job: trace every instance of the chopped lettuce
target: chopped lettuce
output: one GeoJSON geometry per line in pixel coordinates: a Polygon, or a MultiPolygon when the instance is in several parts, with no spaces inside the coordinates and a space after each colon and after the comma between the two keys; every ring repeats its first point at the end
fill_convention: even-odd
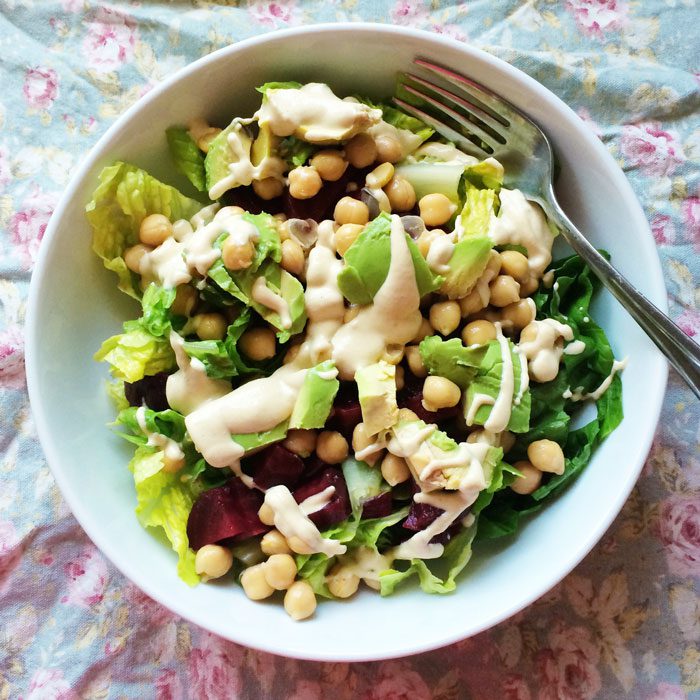
{"type": "Polygon", "coordinates": [[[189,219],[202,208],[202,204],[181,194],[178,190],[159,181],[135,166],[122,162],[118,162],[103,169],[99,176],[99,184],[86,208],[86,213],[93,230],[93,250],[103,261],[106,268],[115,272],[119,277],[118,288],[138,299],[137,276],[127,268],[123,258],[124,250],[138,242],[138,232],[142,219],[151,214],[163,214],[171,220],[189,219]]]}
{"type": "Polygon", "coordinates": [[[269,90],[288,89],[298,89],[302,87],[302,83],[295,81],[280,81],[276,82],[272,81],[273,82],[268,82],[256,88],[258,92],[262,93],[265,99],[269,90]]]}
{"type": "Polygon", "coordinates": [[[317,147],[294,136],[290,136],[283,139],[279,146],[279,152],[281,157],[289,163],[290,167],[297,167],[305,165],[317,150],[317,147]]]}
{"type": "MultiPolygon", "coordinates": [[[[157,412],[145,406],[142,412],[145,425],[148,432],[161,434],[174,440],[181,444],[186,436],[186,429],[183,415],[176,411],[169,409],[157,412]]],[[[146,444],[148,436],[143,430],[137,418],[138,407],[128,406],[120,411],[113,425],[123,428],[128,432],[118,433],[130,442],[142,446],[146,444]]]]}
{"type": "Polygon", "coordinates": [[[205,156],[192,138],[187,129],[183,127],[172,127],[166,130],[166,136],[170,152],[177,170],[184,174],[196,189],[202,193],[206,190],[205,156]]]}
{"type": "MultiPolygon", "coordinates": [[[[341,292],[350,303],[365,305],[370,303],[386,278],[389,270],[391,255],[391,218],[387,213],[383,213],[368,224],[345,254],[345,266],[338,275],[338,284],[341,292]]],[[[414,264],[417,286],[421,296],[437,290],[444,279],[438,275],[433,274],[410,236],[406,235],[407,242],[414,264]]]]}
{"type": "Polygon", "coordinates": [[[123,380],[106,381],[106,390],[108,395],[117,411],[120,411],[129,407],[129,403],[125,395],[125,388],[123,380]]]}
{"type": "Polygon", "coordinates": [[[200,581],[195,569],[195,554],[189,546],[186,527],[189,514],[195,499],[195,495],[187,481],[183,481],[178,474],[167,473],[163,471],[163,452],[147,446],[142,446],[137,448],[129,467],[133,474],[137,498],[136,513],[139,521],[144,528],[162,528],[173,549],[178,555],[177,573],[183,581],[192,587],[200,581]]]}
{"type": "Polygon", "coordinates": [[[353,458],[348,458],[342,464],[343,475],[347,486],[354,518],[360,518],[364,501],[378,495],[383,492],[389,490],[389,486],[382,478],[381,471],[353,458]]]}
{"type": "Polygon", "coordinates": [[[160,337],[168,336],[172,326],[172,321],[170,308],[174,301],[176,293],[175,289],[161,287],[153,283],[146,288],[141,300],[143,312],[139,322],[142,327],[153,336],[160,337]]]}
{"type": "Polygon", "coordinates": [[[308,370],[296,402],[289,422],[290,428],[311,429],[323,428],[333,406],[333,401],[338,391],[340,384],[335,376],[328,376],[328,373],[334,374],[335,366],[333,360],[327,360],[308,370]]]}

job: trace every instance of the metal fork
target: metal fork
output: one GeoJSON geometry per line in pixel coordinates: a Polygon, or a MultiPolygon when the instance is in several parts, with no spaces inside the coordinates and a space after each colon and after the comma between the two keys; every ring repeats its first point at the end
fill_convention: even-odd
{"type": "Polygon", "coordinates": [[[599,253],[569,219],[558,203],[553,189],[554,171],[554,156],[550,141],[537,125],[505,99],[461,74],[418,57],[414,64],[451,86],[451,90],[411,73],[405,74],[402,86],[414,104],[399,98],[393,100],[401,109],[425,122],[464,151],[482,159],[491,156],[500,161],[505,167],[504,186],[520,189],[527,198],[541,206],[545,214],[561,231],[566,241],[626,309],[700,399],[700,347],[642,294],[599,253]]]}

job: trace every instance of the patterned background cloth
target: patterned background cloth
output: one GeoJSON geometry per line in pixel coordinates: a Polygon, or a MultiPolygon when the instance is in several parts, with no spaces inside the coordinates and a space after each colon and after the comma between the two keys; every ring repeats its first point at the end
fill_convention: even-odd
{"type": "Polygon", "coordinates": [[[424,28],[483,48],[528,72],[574,107],[624,169],[645,209],[664,265],[672,315],[688,334],[700,338],[700,94],[698,12],[694,0],[453,1],[449,0],[224,0],[116,1],[110,4],[95,0],[0,0],[0,523],[0,698],[32,699],[121,698],[238,698],[442,700],[504,698],[508,700],[611,698],[661,700],[700,697],[700,457],[699,444],[700,406],[676,376],[672,375],[661,422],[642,478],[618,519],[595,550],[561,585],[520,615],[475,638],[435,652],[396,661],[350,665],[299,662],[252,651],[221,640],[169,613],[125,580],[94,547],[68,511],[52,479],[36,437],[25,388],[22,331],[29,278],[49,217],[70,175],[93,144],[119,114],[164,77],[198,57],[237,40],[281,27],[322,21],[369,20],[424,28]]]}

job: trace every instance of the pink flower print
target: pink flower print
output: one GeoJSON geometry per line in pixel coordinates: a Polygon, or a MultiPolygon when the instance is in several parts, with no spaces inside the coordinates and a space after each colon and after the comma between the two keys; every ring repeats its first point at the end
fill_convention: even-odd
{"type": "Polygon", "coordinates": [[[589,110],[584,107],[582,107],[577,110],[577,113],[580,118],[593,133],[600,139],[602,139],[602,132],[599,126],[590,113],[589,110]]]}
{"type": "Polygon", "coordinates": [[[681,687],[663,682],[658,684],[655,691],[647,700],[686,700],[687,696],[681,687]]]}
{"type": "Polygon", "coordinates": [[[160,626],[174,618],[174,614],[166,608],[152,599],[136,586],[129,582],[125,591],[124,596],[129,605],[130,615],[130,620],[140,626],[160,626]]]}
{"type": "Polygon", "coordinates": [[[162,672],[156,680],[156,700],[184,700],[185,697],[182,683],[174,670],[168,669],[162,672]]]}
{"type": "Polygon", "coordinates": [[[24,338],[21,327],[15,323],[0,332],[0,387],[15,389],[20,389],[24,387],[25,381],[24,346],[24,338]]]}
{"type": "Polygon", "coordinates": [[[321,686],[318,682],[309,680],[301,679],[303,680],[297,680],[294,692],[293,694],[287,697],[287,700],[323,700],[324,695],[321,686]]]}
{"type": "Polygon", "coordinates": [[[62,9],[66,12],[77,13],[82,11],[85,7],[85,0],[62,0],[62,9]]]}
{"type": "Polygon", "coordinates": [[[394,24],[403,25],[417,25],[426,22],[429,15],[428,11],[424,6],[423,0],[397,0],[391,12],[392,20],[394,24]]]}
{"type": "Polygon", "coordinates": [[[672,131],[664,131],[659,123],[649,123],[624,125],[621,141],[621,151],[628,165],[634,168],[639,167],[644,174],[651,176],[662,176],[672,174],[679,164],[685,160],[678,134],[672,131]]]}
{"type": "Polygon", "coordinates": [[[60,599],[62,603],[88,609],[102,602],[108,577],[108,573],[105,561],[94,546],[86,545],[76,559],[67,563],[63,569],[67,579],[68,593],[60,599]]]}
{"type": "Polygon", "coordinates": [[[676,320],[676,324],[690,337],[695,337],[697,336],[700,341],[700,312],[696,310],[688,308],[683,311],[676,320]]]}
{"type": "Polygon", "coordinates": [[[39,247],[55,205],[55,199],[53,195],[41,193],[37,190],[23,202],[23,208],[12,216],[10,220],[10,228],[11,240],[16,247],[20,257],[21,263],[25,269],[30,269],[35,263],[39,247]]]}
{"type": "Polygon", "coordinates": [[[549,635],[549,648],[541,650],[537,656],[536,672],[540,683],[538,700],[587,700],[596,696],[601,688],[601,678],[597,667],[600,660],[600,651],[594,643],[588,630],[582,627],[567,627],[561,622],[557,622],[549,635]]]}
{"type": "Polygon", "coordinates": [[[0,146],[0,193],[11,180],[12,176],[9,153],[5,147],[0,146]]]}
{"type": "Polygon", "coordinates": [[[428,700],[432,699],[432,694],[422,677],[405,662],[386,662],[380,665],[378,676],[371,689],[366,696],[366,700],[428,700]]]}
{"type": "Polygon", "coordinates": [[[63,678],[63,672],[59,669],[40,669],[34,673],[30,683],[28,694],[24,700],[78,700],[78,695],[71,689],[69,683],[63,678]]]}
{"type": "Polygon", "coordinates": [[[684,200],[681,206],[685,229],[685,239],[693,244],[696,251],[700,252],[700,197],[694,196],[684,200]]]}
{"type": "Polygon", "coordinates": [[[133,55],[137,39],[137,29],[135,21],[129,16],[117,9],[106,6],[98,8],[91,12],[86,20],[87,26],[87,33],[83,41],[82,48],[90,68],[101,73],[106,73],[117,69],[130,60],[133,55]]]}
{"type": "Polygon", "coordinates": [[[529,688],[523,677],[519,675],[512,674],[505,679],[502,686],[503,694],[502,696],[503,700],[531,700],[531,693],[529,688]]]}
{"type": "Polygon", "coordinates": [[[23,86],[23,94],[28,107],[33,110],[46,110],[51,108],[59,93],[59,79],[56,71],[50,68],[41,67],[27,69],[23,86]]]}
{"type": "Polygon", "coordinates": [[[626,22],[628,9],[626,3],[619,0],[567,0],[566,7],[573,15],[578,28],[584,34],[600,40],[604,40],[604,33],[612,31],[619,31],[626,22]]]}
{"type": "Polygon", "coordinates": [[[239,647],[212,634],[203,632],[200,638],[199,646],[192,649],[189,656],[188,665],[188,685],[190,696],[210,700],[226,700],[231,697],[235,697],[241,692],[242,682],[239,669],[241,657],[241,651],[239,647]]]}
{"type": "Polygon", "coordinates": [[[300,20],[296,0],[277,0],[277,2],[269,2],[259,1],[251,4],[249,10],[251,17],[258,23],[264,26],[273,27],[298,24],[300,20]]]}
{"type": "Polygon", "coordinates": [[[9,521],[0,521],[0,595],[4,594],[9,587],[10,583],[10,575],[19,565],[22,553],[22,548],[20,540],[15,530],[13,523],[9,521]]]}
{"type": "Polygon", "coordinates": [[[651,222],[652,233],[657,244],[662,245],[672,243],[675,239],[675,226],[673,220],[668,215],[655,215],[651,222]]]}
{"type": "Polygon", "coordinates": [[[435,33],[449,37],[458,41],[466,41],[467,36],[463,30],[459,26],[452,24],[434,24],[429,28],[435,33]]]}
{"type": "Polygon", "coordinates": [[[680,576],[693,576],[700,577],[700,499],[697,494],[682,495],[674,494],[662,502],[658,525],[658,535],[665,548],[665,553],[668,567],[671,573],[680,576]]]}

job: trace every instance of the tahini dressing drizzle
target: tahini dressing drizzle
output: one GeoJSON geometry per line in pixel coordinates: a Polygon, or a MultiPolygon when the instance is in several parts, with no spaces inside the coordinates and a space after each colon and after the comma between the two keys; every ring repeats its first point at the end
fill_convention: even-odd
{"type": "Polygon", "coordinates": [[[178,461],[184,459],[185,456],[179,444],[169,437],[157,432],[150,431],[146,423],[145,414],[146,408],[142,406],[136,410],[136,419],[139,426],[148,439],[147,445],[156,447],[162,450],[165,456],[172,461],[178,461]]]}

